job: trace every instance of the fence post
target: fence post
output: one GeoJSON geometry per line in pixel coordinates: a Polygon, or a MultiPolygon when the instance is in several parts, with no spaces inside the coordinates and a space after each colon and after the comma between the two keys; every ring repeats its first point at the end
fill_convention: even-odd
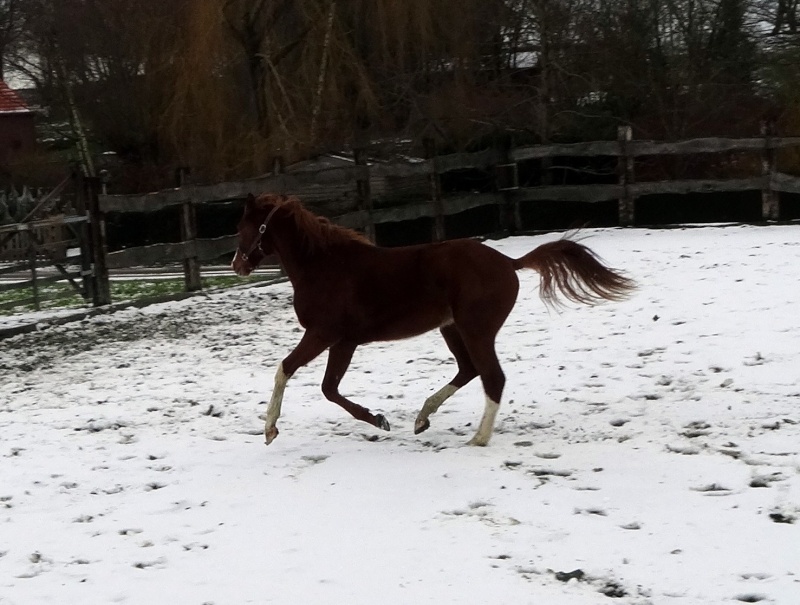
{"type": "MultiPolygon", "coordinates": [[[[181,239],[184,245],[184,255],[183,264],[186,292],[192,292],[202,290],[202,285],[199,260],[197,256],[196,244],[197,232],[196,209],[191,198],[181,205],[180,225],[181,239]]],[[[190,171],[187,167],[179,167],[176,171],[176,184],[180,189],[188,184],[190,171]]]]}
{"type": "Polygon", "coordinates": [[[432,236],[433,241],[443,241],[445,237],[444,215],[442,198],[440,177],[437,168],[435,142],[430,138],[424,138],[423,143],[425,153],[425,157],[430,161],[431,171],[429,178],[431,187],[431,196],[434,209],[434,217],[432,236]]]}
{"type": "Polygon", "coordinates": [[[31,289],[33,302],[35,311],[39,311],[41,307],[39,294],[37,270],[37,256],[34,235],[32,227],[29,226],[27,231],[25,232],[28,239],[28,255],[31,277],[31,289]]]}
{"type": "Polygon", "coordinates": [[[778,220],[780,215],[780,206],[779,193],[773,190],[772,185],[773,176],[776,172],[776,152],[772,144],[772,139],[775,134],[775,123],[771,120],[766,120],[761,123],[761,134],[764,139],[764,145],[762,153],[762,219],[766,221],[773,220],[778,220]]]}
{"type": "Polygon", "coordinates": [[[86,221],[80,224],[79,233],[79,242],[81,262],[81,272],[83,291],[83,295],[85,301],[94,300],[95,283],[93,278],[91,237],[89,216],[87,209],[85,186],[81,171],[74,171],[72,176],[75,199],[75,209],[77,214],[86,218],[86,221]]]}
{"type": "Polygon", "coordinates": [[[618,162],[619,185],[624,189],[622,195],[618,201],[618,219],[620,226],[630,226],[634,224],[635,220],[635,199],[631,191],[630,186],[634,181],[634,159],[630,152],[630,148],[629,143],[632,139],[632,128],[629,126],[620,126],[618,129],[618,140],[621,152],[618,162]]]}
{"type": "Polygon", "coordinates": [[[502,202],[500,208],[500,227],[512,236],[522,230],[522,224],[519,201],[515,197],[513,192],[519,189],[518,164],[512,159],[509,144],[505,143],[497,148],[497,162],[494,167],[495,189],[502,197],[502,202]]]}
{"type": "Polygon", "coordinates": [[[281,176],[285,174],[285,161],[284,157],[280,155],[273,156],[272,167],[272,173],[274,177],[281,177],[276,179],[277,187],[279,191],[275,191],[275,193],[286,194],[286,186],[285,177],[281,176]]]}
{"type": "Polygon", "coordinates": [[[94,306],[101,306],[111,304],[111,299],[109,277],[107,262],[107,237],[105,213],[100,210],[99,201],[99,193],[101,186],[100,180],[96,177],[86,177],[84,181],[90,221],[91,248],[94,265],[93,278],[94,276],[93,302],[94,306]]]}
{"type": "Polygon", "coordinates": [[[366,213],[366,222],[364,226],[366,235],[371,242],[376,243],[376,231],[372,213],[372,205],[369,170],[364,149],[354,149],[354,162],[357,167],[363,167],[366,172],[366,178],[357,178],[356,183],[357,187],[358,209],[366,213]]]}

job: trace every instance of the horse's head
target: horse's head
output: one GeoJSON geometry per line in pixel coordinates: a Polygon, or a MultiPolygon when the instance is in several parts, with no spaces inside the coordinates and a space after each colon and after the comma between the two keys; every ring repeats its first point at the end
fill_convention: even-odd
{"type": "Polygon", "coordinates": [[[267,225],[272,218],[276,210],[286,202],[286,196],[275,194],[263,194],[256,198],[250,193],[246,200],[243,215],[237,226],[238,240],[238,246],[231,265],[234,272],[239,276],[246,277],[255,270],[265,257],[273,253],[274,249],[271,238],[267,232],[267,225]]]}

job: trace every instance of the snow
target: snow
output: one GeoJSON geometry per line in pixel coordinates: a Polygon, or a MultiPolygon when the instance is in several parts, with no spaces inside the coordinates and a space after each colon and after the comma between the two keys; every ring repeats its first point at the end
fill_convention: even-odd
{"type": "MultiPolygon", "coordinates": [[[[494,438],[487,448],[466,447],[484,407],[478,380],[458,392],[433,416],[428,432],[413,436],[414,418],[424,399],[452,378],[456,368],[438,333],[358,349],[341,391],[387,416],[393,431],[386,433],[355,421],[319,393],[325,356],[300,371],[287,387],[277,441],[265,448],[262,421],[276,366],[300,338],[288,284],[241,289],[104,315],[0,341],[0,604],[65,603],[286,603],[545,604],[550,605],[800,603],[800,366],[795,355],[800,334],[800,226],[736,226],[653,230],[589,230],[587,244],[640,282],[639,293],[624,303],[551,312],[538,300],[536,273],[523,273],[519,302],[498,338],[497,348],[508,380],[494,438]]],[[[515,257],[556,235],[511,238],[490,244],[515,257]]]]}

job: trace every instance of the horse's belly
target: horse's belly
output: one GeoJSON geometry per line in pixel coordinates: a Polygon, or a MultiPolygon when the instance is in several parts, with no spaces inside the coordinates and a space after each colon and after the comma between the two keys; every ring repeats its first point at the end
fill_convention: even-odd
{"type": "Polygon", "coordinates": [[[427,308],[423,309],[407,308],[406,312],[392,317],[388,317],[383,321],[372,322],[371,328],[366,335],[367,341],[386,341],[403,339],[417,336],[453,322],[451,310],[445,306],[438,308],[427,308]]]}

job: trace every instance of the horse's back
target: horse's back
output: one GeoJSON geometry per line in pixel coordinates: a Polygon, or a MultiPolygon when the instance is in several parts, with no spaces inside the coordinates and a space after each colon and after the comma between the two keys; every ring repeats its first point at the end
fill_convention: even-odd
{"type": "Polygon", "coordinates": [[[385,287],[392,292],[391,298],[400,308],[429,310],[437,323],[428,329],[458,320],[459,316],[469,316],[497,313],[507,317],[516,300],[519,284],[512,260],[496,250],[484,245],[476,240],[460,239],[437,243],[384,250],[386,254],[380,263],[385,287]]]}
{"type": "Polygon", "coordinates": [[[419,286],[426,286],[436,291],[445,290],[462,291],[471,287],[477,290],[488,291],[499,286],[514,284],[518,283],[512,260],[496,250],[487,246],[476,240],[466,239],[459,239],[436,243],[394,248],[375,248],[374,272],[383,273],[387,281],[394,287],[415,283],[419,286]]]}

